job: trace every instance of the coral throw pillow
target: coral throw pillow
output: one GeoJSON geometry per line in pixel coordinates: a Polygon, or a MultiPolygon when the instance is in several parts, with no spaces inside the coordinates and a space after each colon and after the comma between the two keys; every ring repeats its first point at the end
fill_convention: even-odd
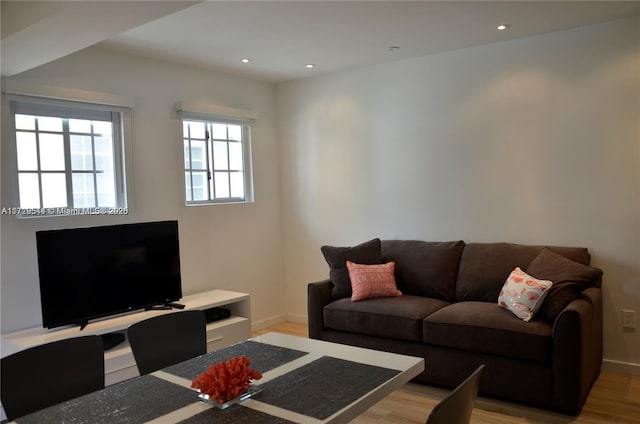
{"type": "Polygon", "coordinates": [[[347,260],[346,264],[352,288],[352,292],[351,301],[356,301],[373,298],[401,296],[402,294],[397,288],[394,274],[395,262],[390,262],[383,264],[368,265],[355,263],[347,260]]]}
{"type": "Polygon", "coordinates": [[[507,279],[500,293],[498,300],[499,306],[506,308],[519,318],[525,321],[530,321],[541,306],[548,292],[553,283],[549,280],[540,280],[524,272],[518,266],[511,273],[507,279]]]}

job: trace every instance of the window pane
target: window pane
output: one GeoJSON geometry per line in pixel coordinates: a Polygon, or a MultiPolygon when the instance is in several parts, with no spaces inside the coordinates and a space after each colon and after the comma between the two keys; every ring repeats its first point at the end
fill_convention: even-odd
{"type": "Polygon", "coordinates": [[[93,178],[93,174],[73,173],[72,177],[73,195],[73,207],[77,208],[90,207],[95,207],[95,202],[93,178]]]}
{"type": "Polygon", "coordinates": [[[189,143],[187,139],[185,139],[184,142],[184,153],[185,169],[189,169],[190,167],[190,162],[189,147],[189,143]]]}
{"type": "Polygon", "coordinates": [[[91,133],[91,120],[69,119],[69,131],[72,132],[87,133],[91,133]]]}
{"type": "Polygon", "coordinates": [[[16,114],[15,117],[15,121],[16,129],[31,130],[35,130],[35,117],[30,115],[26,115],[16,114]]]}
{"type": "Polygon", "coordinates": [[[70,146],[72,170],[93,170],[93,165],[91,145],[91,136],[70,135],[70,140],[71,144],[70,146]]]}
{"type": "Polygon", "coordinates": [[[206,146],[205,141],[197,140],[191,140],[191,165],[192,169],[206,170],[206,146]]]}
{"type": "Polygon", "coordinates": [[[212,129],[212,137],[213,139],[226,140],[227,138],[227,125],[223,124],[213,124],[211,125],[212,129]]]}
{"type": "Polygon", "coordinates": [[[189,122],[188,125],[189,125],[190,133],[190,138],[205,139],[205,124],[202,122],[189,122]]]}
{"type": "Polygon", "coordinates": [[[242,147],[241,143],[229,143],[229,150],[230,170],[243,170],[243,156],[242,147]]]}
{"type": "Polygon", "coordinates": [[[37,170],[37,157],[36,138],[35,133],[20,132],[16,132],[17,154],[18,170],[22,171],[27,170],[37,170]]]}
{"type": "Polygon", "coordinates": [[[38,175],[35,173],[19,173],[19,189],[20,207],[25,208],[39,208],[40,204],[38,175]]]}
{"type": "Polygon", "coordinates": [[[42,181],[43,203],[43,207],[48,208],[63,207],[67,207],[65,173],[48,173],[41,175],[42,181]]]}
{"type": "Polygon", "coordinates": [[[214,169],[217,170],[229,170],[228,162],[227,149],[228,142],[213,142],[214,149],[213,147],[214,169]]]}
{"type": "Polygon", "coordinates": [[[228,129],[229,137],[228,135],[229,140],[241,141],[242,129],[240,125],[228,125],[228,129]]]}
{"type": "Polygon", "coordinates": [[[216,198],[228,198],[230,193],[229,192],[229,174],[226,172],[215,172],[215,190],[216,198]]]}
{"type": "Polygon", "coordinates": [[[231,193],[231,197],[244,198],[244,192],[243,173],[235,172],[236,173],[231,173],[230,177],[231,193]]]}
{"type": "Polygon", "coordinates": [[[185,172],[185,180],[186,196],[186,200],[188,201],[192,201],[191,184],[190,172],[185,172]]]}
{"type": "Polygon", "coordinates": [[[110,172],[104,172],[106,173],[97,174],[98,204],[99,207],[116,207],[115,186],[115,181],[114,174],[110,172]]]}
{"type": "Polygon", "coordinates": [[[111,136],[112,134],[112,123],[109,121],[93,121],[93,133],[98,134],[106,136],[111,136]]]}
{"type": "Polygon", "coordinates": [[[41,170],[54,170],[56,171],[65,169],[63,137],[61,134],[41,134],[39,136],[40,160],[41,170]]]}
{"type": "Polygon", "coordinates": [[[95,154],[96,170],[112,172],[114,171],[113,156],[113,145],[111,136],[102,137],[98,136],[99,137],[95,137],[95,154]]]}
{"type": "Polygon", "coordinates": [[[193,172],[193,200],[195,201],[204,200],[208,200],[207,189],[207,176],[206,172],[193,172]]]}
{"type": "Polygon", "coordinates": [[[38,117],[38,129],[41,131],[45,131],[62,132],[63,127],[62,126],[62,119],[54,117],[38,117]]]}

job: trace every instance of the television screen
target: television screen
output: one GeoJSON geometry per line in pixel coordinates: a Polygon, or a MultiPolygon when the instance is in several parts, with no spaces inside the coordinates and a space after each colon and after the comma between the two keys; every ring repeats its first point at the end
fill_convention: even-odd
{"type": "Polygon", "coordinates": [[[95,227],[44,231],[36,232],[37,249],[43,322],[43,327],[50,328],[71,324],[86,325],[88,320],[175,301],[181,299],[181,285],[178,228],[177,220],[95,227]]]}

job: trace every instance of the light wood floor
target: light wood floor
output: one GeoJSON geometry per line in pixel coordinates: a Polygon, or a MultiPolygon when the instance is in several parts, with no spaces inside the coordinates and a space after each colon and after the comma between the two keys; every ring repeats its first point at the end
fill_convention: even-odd
{"type": "MultiPolygon", "coordinates": [[[[544,424],[612,424],[616,423],[633,424],[640,424],[640,377],[602,372],[592,389],[580,416],[573,417],[485,398],[478,398],[471,420],[471,424],[513,424],[517,423],[544,424]]],[[[397,390],[352,422],[359,424],[384,423],[408,424],[424,423],[429,412],[449,391],[424,385],[409,383],[401,389],[397,390]]],[[[254,336],[272,331],[304,337],[308,336],[307,325],[286,322],[255,332],[254,336]]]]}

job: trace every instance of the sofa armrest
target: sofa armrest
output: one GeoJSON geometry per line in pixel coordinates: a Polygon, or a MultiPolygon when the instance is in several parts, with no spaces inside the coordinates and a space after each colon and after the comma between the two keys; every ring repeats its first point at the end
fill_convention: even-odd
{"type": "Polygon", "coordinates": [[[309,338],[319,339],[320,338],[323,326],[323,308],[332,301],[332,297],[331,293],[333,285],[330,279],[309,283],[308,286],[308,324],[309,338]]]}
{"type": "Polygon", "coordinates": [[[554,323],[553,334],[553,384],[552,403],[555,409],[573,415],[578,415],[601,368],[603,345],[602,292],[600,288],[592,287],[587,289],[576,299],[571,302],[560,314],[554,323]]]}

